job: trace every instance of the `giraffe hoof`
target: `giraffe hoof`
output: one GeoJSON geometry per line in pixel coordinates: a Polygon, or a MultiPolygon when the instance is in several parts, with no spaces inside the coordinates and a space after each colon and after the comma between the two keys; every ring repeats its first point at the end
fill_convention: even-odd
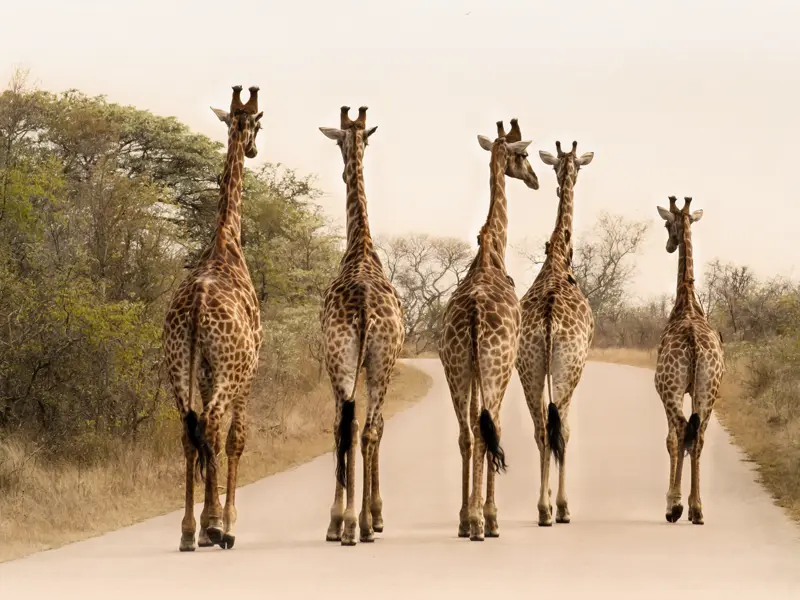
{"type": "Polygon", "coordinates": [[[695,525],[703,525],[704,521],[702,511],[698,509],[693,509],[690,507],[688,515],[688,519],[695,525]]]}
{"type": "Polygon", "coordinates": [[[458,533],[458,537],[461,538],[468,538],[470,535],[468,530],[465,530],[459,529],[458,533]]]}
{"type": "Polygon", "coordinates": [[[556,523],[561,524],[569,524],[571,520],[572,519],[568,516],[557,516],[556,521],[556,523]]]}
{"type": "Polygon", "coordinates": [[[356,546],[356,540],[354,539],[344,539],[344,537],[341,541],[341,545],[344,546],[356,546]]]}
{"type": "Polygon", "coordinates": [[[681,518],[683,511],[683,506],[679,504],[673,506],[670,512],[666,514],[666,520],[671,523],[675,523],[681,518]]]}
{"type": "Polygon", "coordinates": [[[477,542],[483,542],[484,540],[484,536],[482,535],[473,535],[470,537],[470,541],[477,542]]]}
{"type": "Polygon", "coordinates": [[[215,527],[210,527],[206,530],[209,540],[211,541],[211,545],[220,545],[223,540],[223,532],[221,528],[215,527]]]}
{"type": "Polygon", "coordinates": [[[373,524],[373,531],[376,533],[381,533],[384,531],[384,527],[383,524],[377,525],[373,524]]]}
{"type": "Polygon", "coordinates": [[[215,544],[209,540],[201,540],[198,544],[198,546],[202,548],[213,547],[215,544]]]}
{"type": "Polygon", "coordinates": [[[220,547],[225,550],[233,548],[235,541],[235,536],[228,534],[224,534],[222,540],[219,544],[220,547]]]}
{"type": "Polygon", "coordinates": [[[341,540],[341,536],[337,534],[330,534],[330,533],[326,535],[326,541],[329,542],[340,542],[341,540]]]}
{"type": "Polygon", "coordinates": [[[182,535],[179,547],[179,551],[184,552],[194,552],[195,548],[194,534],[186,535],[182,535]]]}
{"type": "Polygon", "coordinates": [[[495,530],[496,531],[486,531],[485,533],[485,537],[488,538],[499,538],[500,536],[499,532],[495,530]]]}
{"type": "Polygon", "coordinates": [[[374,543],[375,539],[374,534],[361,534],[359,540],[360,538],[360,542],[365,543],[374,543]]]}

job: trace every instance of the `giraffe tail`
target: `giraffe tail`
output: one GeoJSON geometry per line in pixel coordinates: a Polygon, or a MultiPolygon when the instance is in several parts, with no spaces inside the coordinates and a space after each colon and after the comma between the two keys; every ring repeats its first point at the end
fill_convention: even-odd
{"type": "Polygon", "coordinates": [[[204,425],[192,407],[192,403],[199,358],[197,351],[197,326],[200,309],[204,300],[205,292],[202,288],[194,296],[190,320],[189,343],[189,384],[187,406],[182,409],[184,425],[188,439],[197,452],[197,473],[201,480],[205,480],[207,466],[209,459],[213,457],[210,446],[204,435],[204,425]]]}
{"type": "Polygon", "coordinates": [[[355,419],[355,398],[357,391],[359,376],[363,366],[367,337],[372,323],[369,317],[366,299],[367,288],[363,288],[362,304],[359,313],[359,346],[353,388],[348,399],[341,402],[339,422],[335,437],[336,449],[336,479],[342,487],[347,487],[348,479],[348,466],[347,462],[348,453],[353,443],[353,423],[355,419]]]}
{"type": "MultiPolygon", "coordinates": [[[[507,468],[504,451],[500,444],[500,437],[495,423],[489,411],[484,407],[481,411],[479,417],[479,429],[481,437],[486,445],[491,465],[495,472],[504,472],[507,468]]],[[[471,314],[471,334],[473,365],[476,381],[482,401],[485,401],[482,378],[480,370],[479,350],[480,334],[480,311],[476,301],[471,314]]]]}
{"type": "Polygon", "coordinates": [[[562,463],[565,450],[565,442],[563,434],[562,422],[559,410],[553,399],[551,366],[552,367],[553,342],[552,319],[553,308],[555,301],[555,293],[551,291],[546,298],[544,323],[545,327],[545,373],[547,384],[549,402],[547,411],[546,430],[549,445],[557,465],[562,463]]]}

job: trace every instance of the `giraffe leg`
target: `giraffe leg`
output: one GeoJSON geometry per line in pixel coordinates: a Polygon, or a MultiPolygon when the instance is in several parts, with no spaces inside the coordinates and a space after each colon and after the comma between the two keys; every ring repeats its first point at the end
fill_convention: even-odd
{"type": "Polygon", "coordinates": [[[370,510],[372,517],[373,531],[379,533],[383,532],[384,524],[382,513],[383,504],[380,493],[379,476],[379,451],[384,429],[384,419],[382,414],[377,417],[376,426],[377,436],[372,457],[372,472],[371,489],[370,510]]]}
{"type": "MultiPolygon", "coordinates": [[[[393,355],[381,360],[379,354],[373,354],[367,362],[366,370],[367,374],[367,401],[364,431],[362,435],[363,475],[364,477],[362,507],[359,519],[360,537],[362,541],[369,542],[374,540],[373,517],[376,512],[381,516],[382,501],[379,494],[378,472],[377,467],[378,446],[383,432],[383,422],[382,409],[390,377],[395,361],[393,355]]],[[[381,531],[383,528],[383,522],[381,517],[381,531]]]]}
{"type": "Polygon", "coordinates": [[[556,518],[556,523],[565,524],[569,523],[571,519],[568,506],[568,500],[566,490],[566,474],[569,434],[569,428],[567,423],[569,404],[565,403],[559,410],[562,418],[561,424],[564,441],[564,448],[561,463],[558,468],[559,472],[558,487],[556,502],[557,511],[556,518]]]}
{"type": "Polygon", "coordinates": [[[469,504],[469,514],[470,536],[470,541],[483,541],[485,533],[485,523],[482,511],[483,505],[482,494],[483,472],[486,456],[486,445],[480,433],[479,426],[476,419],[472,426],[472,430],[474,442],[473,461],[473,470],[472,493],[469,504]]]}
{"type": "Polygon", "coordinates": [[[458,538],[465,538],[470,536],[470,472],[474,449],[474,437],[469,423],[477,423],[478,417],[478,404],[479,400],[477,387],[470,384],[470,372],[463,362],[448,360],[450,355],[445,355],[444,368],[459,429],[458,443],[462,461],[461,482],[462,499],[459,517],[458,538]]]}
{"type": "Polygon", "coordinates": [[[372,475],[373,459],[377,436],[377,432],[373,425],[372,420],[368,414],[362,434],[361,441],[363,472],[362,506],[359,518],[359,538],[361,542],[374,542],[374,532],[372,524],[372,515],[370,510],[371,500],[372,475]]]}
{"type": "MultiPolygon", "coordinates": [[[[197,381],[204,407],[209,405],[211,398],[211,392],[212,390],[210,376],[210,366],[201,360],[201,367],[198,371],[197,376],[197,381]]],[[[208,507],[205,501],[200,517],[200,528],[198,536],[198,546],[202,548],[215,546],[208,536],[207,529],[209,524],[208,507]]]]}
{"type": "Polygon", "coordinates": [[[671,523],[677,522],[681,517],[683,510],[683,506],[681,502],[681,479],[683,464],[683,450],[680,442],[683,438],[684,426],[684,420],[679,407],[671,403],[672,410],[668,409],[668,432],[666,440],[667,449],[670,459],[669,486],[666,499],[666,520],[671,523]]]}
{"type": "Polygon", "coordinates": [[[185,513],[182,521],[181,530],[181,539],[179,550],[183,552],[195,550],[195,543],[196,521],[194,515],[194,496],[195,468],[197,452],[190,442],[184,427],[182,439],[185,456],[186,467],[185,496],[185,513]]]}
{"type": "Polygon", "coordinates": [[[224,533],[220,546],[224,549],[231,549],[235,542],[235,526],[237,518],[237,512],[235,504],[239,461],[243,452],[246,440],[246,426],[244,405],[234,406],[233,417],[231,421],[226,443],[226,453],[228,460],[226,499],[223,514],[224,533]]]}
{"type": "Polygon", "coordinates": [[[459,520],[458,537],[469,537],[470,532],[469,517],[470,475],[470,470],[473,451],[473,436],[468,424],[460,425],[459,446],[462,462],[462,503],[459,515],[459,520]]]}
{"type": "Polygon", "coordinates": [[[689,498],[689,512],[688,516],[692,523],[698,525],[704,524],[704,520],[700,495],[700,460],[704,442],[705,431],[707,426],[710,415],[710,413],[704,417],[701,423],[697,438],[691,451],[691,486],[689,498]]]}
{"type": "MultiPolygon", "coordinates": [[[[341,542],[345,507],[344,504],[344,488],[336,478],[334,499],[330,511],[330,522],[326,536],[326,541],[337,542],[341,542]]],[[[341,417],[341,400],[337,394],[334,424],[333,430],[335,441],[338,434],[341,417]]]]}
{"type": "MultiPolygon", "coordinates": [[[[495,472],[491,465],[487,465],[487,471],[486,500],[483,508],[483,512],[485,521],[484,532],[485,536],[493,538],[499,537],[499,526],[497,516],[497,508],[495,500],[495,472]]],[[[499,424],[499,417],[494,417],[498,437],[501,437],[501,428],[499,424]]]]}
{"type": "Polygon", "coordinates": [[[221,416],[217,411],[213,409],[204,413],[200,420],[205,422],[205,436],[213,455],[207,458],[207,472],[205,490],[204,511],[207,522],[205,530],[209,540],[214,544],[222,543],[224,527],[222,516],[222,506],[219,499],[218,482],[218,457],[221,444],[220,440],[219,431],[221,416]]]}
{"type": "Polygon", "coordinates": [[[358,437],[359,424],[357,419],[354,417],[351,428],[351,438],[352,442],[347,454],[347,475],[346,498],[346,505],[344,513],[344,529],[341,540],[341,545],[352,546],[356,545],[356,529],[357,521],[355,509],[355,474],[356,448],[358,437]]]}
{"type": "Polygon", "coordinates": [[[550,475],[551,453],[546,433],[546,408],[544,397],[545,376],[543,355],[539,355],[537,359],[525,364],[521,362],[518,368],[526,400],[533,422],[536,442],[539,455],[540,475],[540,491],[537,505],[539,526],[552,526],[552,507],[551,492],[549,483],[550,475]]]}

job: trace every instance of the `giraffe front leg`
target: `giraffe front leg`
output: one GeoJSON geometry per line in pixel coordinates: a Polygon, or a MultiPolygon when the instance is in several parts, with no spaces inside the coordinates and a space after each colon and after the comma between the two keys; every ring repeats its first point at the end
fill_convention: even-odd
{"type": "Polygon", "coordinates": [[[224,549],[231,549],[235,542],[235,526],[237,518],[237,510],[235,504],[239,461],[243,452],[246,436],[243,410],[235,411],[230,426],[226,443],[226,453],[228,460],[226,500],[223,515],[224,532],[220,546],[224,549]]]}
{"type": "Polygon", "coordinates": [[[181,539],[179,548],[180,552],[195,551],[195,543],[196,521],[194,515],[194,494],[195,468],[197,452],[190,442],[184,426],[182,439],[185,456],[186,469],[185,492],[185,512],[181,526],[181,539]]]}
{"type": "Polygon", "coordinates": [[[370,510],[372,517],[373,532],[380,533],[384,531],[384,523],[382,514],[383,502],[380,494],[379,475],[379,452],[384,430],[384,418],[379,414],[377,421],[377,437],[372,456],[372,470],[371,489],[370,510]]]}

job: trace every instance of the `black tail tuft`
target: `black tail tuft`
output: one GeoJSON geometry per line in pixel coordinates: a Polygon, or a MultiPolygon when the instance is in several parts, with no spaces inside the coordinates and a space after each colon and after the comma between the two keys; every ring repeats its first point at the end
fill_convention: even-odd
{"type": "Polygon", "coordinates": [[[353,440],[352,429],[352,425],[355,418],[355,401],[343,401],[341,408],[341,413],[339,425],[336,434],[336,479],[342,487],[347,487],[347,455],[352,445],[353,440]]]}
{"type": "Polygon", "coordinates": [[[504,472],[507,468],[504,451],[501,446],[497,430],[494,422],[488,410],[485,408],[481,411],[479,419],[480,433],[483,440],[486,445],[492,467],[497,473],[504,472]]]}
{"type": "Polygon", "coordinates": [[[692,413],[685,428],[683,444],[685,452],[689,452],[693,447],[699,435],[700,423],[700,418],[698,413],[692,413]]]}
{"type": "Polygon", "coordinates": [[[205,438],[204,431],[204,426],[200,421],[196,412],[190,409],[185,417],[185,425],[188,439],[192,445],[198,452],[198,458],[197,460],[201,479],[205,481],[207,466],[213,457],[210,445],[205,438]]]}
{"type": "Polygon", "coordinates": [[[560,414],[557,406],[551,401],[548,407],[547,424],[546,428],[547,432],[548,440],[550,447],[557,465],[561,464],[563,460],[565,449],[565,442],[562,429],[562,424],[560,414]]]}

